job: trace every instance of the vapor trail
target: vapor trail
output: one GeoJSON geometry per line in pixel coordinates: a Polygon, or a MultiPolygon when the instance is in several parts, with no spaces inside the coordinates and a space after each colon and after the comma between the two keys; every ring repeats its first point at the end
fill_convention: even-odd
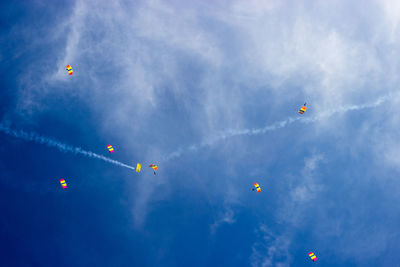
{"type": "Polygon", "coordinates": [[[135,170],[135,168],[129,165],[120,162],[95,153],[90,151],[86,151],[79,147],[74,147],[46,137],[38,135],[37,133],[31,132],[26,132],[22,130],[14,130],[4,125],[0,124],[0,131],[10,136],[27,141],[36,142],[34,143],[42,144],[47,146],[56,148],[63,152],[67,152],[75,154],[80,154],[86,156],[90,158],[96,158],[112,164],[130,169],[135,170]]]}
{"type": "Polygon", "coordinates": [[[209,138],[205,141],[199,144],[194,144],[189,146],[185,148],[181,148],[169,154],[169,155],[163,159],[167,161],[174,158],[180,157],[184,153],[190,151],[196,151],[204,147],[209,146],[217,142],[233,137],[247,135],[247,136],[258,135],[264,134],[268,132],[283,128],[297,121],[304,123],[312,123],[324,119],[328,118],[336,114],[345,113],[351,111],[359,110],[376,107],[389,100],[393,96],[389,94],[390,95],[383,96],[379,98],[374,102],[358,105],[354,105],[338,107],[333,110],[323,112],[316,116],[312,117],[302,117],[298,116],[294,117],[290,117],[284,120],[276,122],[270,125],[265,126],[261,128],[237,129],[238,130],[230,129],[222,132],[209,138]]]}

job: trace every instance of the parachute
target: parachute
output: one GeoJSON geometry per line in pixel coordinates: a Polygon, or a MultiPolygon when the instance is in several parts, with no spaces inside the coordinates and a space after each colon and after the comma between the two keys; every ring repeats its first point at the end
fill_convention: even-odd
{"type": "Polygon", "coordinates": [[[317,259],[317,257],[313,254],[315,253],[312,252],[308,253],[308,254],[312,260],[312,261],[316,261],[317,259]]]}
{"type": "Polygon", "coordinates": [[[305,114],[303,113],[307,110],[306,103],[304,103],[304,104],[300,109],[298,112],[300,114],[305,114]]]}
{"type": "Polygon", "coordinates": [[[114,150],[112,146],[111,145],[107,145],[107,147],[110,153],[114,153],[114,150]]]}
{"type": "Polygon", "coordinates": [[[155,170],[159,169],[158,168],[155,164],[152,164],[148,166],[152,168],[155,170]]]}
{"type": "Polygon", "coordinates": [[[67,72],[68,70],[69,75],[72,75],[73,74],[73,70],[71,66],[69,65],[67,65],[66,68],[67,72]]]}
{"type": "Polygon", "coordinates": [[[151,164],[151,165],[148,166],[152,168],[153,168],[154,172],[154,175],[156,175],[155,169],[156,171],[158,168],[155,164],[151,164]]]}
{"type": "Polygon", "coordinates": [[[141,164],[139,163],[137,163],[136,170],[136,172],[140,172],[141,170],[141,164]]]}
{"type": "Polygon", "coordinates": [[[64,179],[61,179],[59,180],[61,185],[63,189],[66,189],[67,187],[67,185],[64,179]]]}
{"type": "Polygon", "coordinates": [[[252,189],[252,191],[256,190],[259,194],[261,191],[261,189],[258,183],[254,183],[254,187],[256,187],[252,189]]]}

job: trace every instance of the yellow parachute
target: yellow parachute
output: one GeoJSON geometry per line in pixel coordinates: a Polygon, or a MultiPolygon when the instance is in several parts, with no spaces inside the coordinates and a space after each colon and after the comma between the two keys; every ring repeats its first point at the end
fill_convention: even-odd
{"type": "Polygon", "coordinates": [[[136,172],[140,172],[141,170],[141,164],[139,163],[137,163],[136,170],[136,172]]]}

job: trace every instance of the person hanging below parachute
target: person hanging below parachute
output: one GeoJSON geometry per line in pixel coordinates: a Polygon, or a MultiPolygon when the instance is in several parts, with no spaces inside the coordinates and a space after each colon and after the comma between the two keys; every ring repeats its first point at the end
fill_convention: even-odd
{"type": "Polygon", "coordinates": [[[107,147],[109,151],[109,153],[114,153],[114,149],[111,145],[107,145],[107,147]]]}
{"type": "Polygon", "coordinates": [[[317,259],[317,258],[313,252],[312,252],[308,253],[308,254],[312,260],[312,261],[316,261],[317,259]]]}
{"type": "Polygon", "coordinates": [[[155,170],[159,169],[158,168],[155,164],[151,164],[151,165],[148,166],[152,168],[153,168],[154,174],[155,176],[156,174],[155,170]]]}
{"type": "Polygon", "coordinates": [[[258,194],[259,193],[261,192],[261,189],[258,183],[254,183],[254,187],[256,187],[251,190],[254,191],[256,190],[258,194]]]}
{"type": "Polygon", "coordinates": [[[140,172],[141,170],[141,164],[139,163],[137,163],[136,170],[136,172],[140,172]]]}
{"type": "Polygon", "coordinates": [[[304,103],[304,104],[300,109],[298,112],[300,114],[304,114],[306,111],[307,110],[306,103],[304,103]]]}
{"type": "Polygon", "coordinates": [[[67,65],[66,68],[67,72],[68,70],[69,75],[72,75],[73,74],[73,70],[71,66],[69,65],[67,65]]]}

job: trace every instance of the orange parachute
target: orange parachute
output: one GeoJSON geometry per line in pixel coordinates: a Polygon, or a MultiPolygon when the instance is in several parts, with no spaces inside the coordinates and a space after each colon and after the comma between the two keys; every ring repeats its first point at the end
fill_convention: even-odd
{"type": "Polygon", "coordinates": [[[67,72],[68,70],[69,75],[72,75],[73,74],[73,70],[71,66],[69,65],[67,65],[66,68],[67,72]]]}
{"type": "Polygon", "coordinates": [[[304,103],[304,104],[300,109],[298,112],[300,114],[304,114],[306,111],[307,110],[306,103],[304,103]]]}
{"type": "Polygon", "coordinates": [[[151,165],[148,166],[152,168],[153,168],[154,172],[154,175],[156,175],[155,169],[156,171],[158,168],[155,164],[151,164],[151,165]]]}
{"type": "Polygon", "coordinates": [[[152,168],[154,169],[152,170],[157,170],[158,168],[155,164],[152,164],[148,166],[152,168]]]}
{"type": "Polygon", "coordinates": [[[256,190],[259,194],[261,191],[261,189],[258,183],[254,183],[254,187],[256,187],[252,189],[252,191],[256,190]]]}

